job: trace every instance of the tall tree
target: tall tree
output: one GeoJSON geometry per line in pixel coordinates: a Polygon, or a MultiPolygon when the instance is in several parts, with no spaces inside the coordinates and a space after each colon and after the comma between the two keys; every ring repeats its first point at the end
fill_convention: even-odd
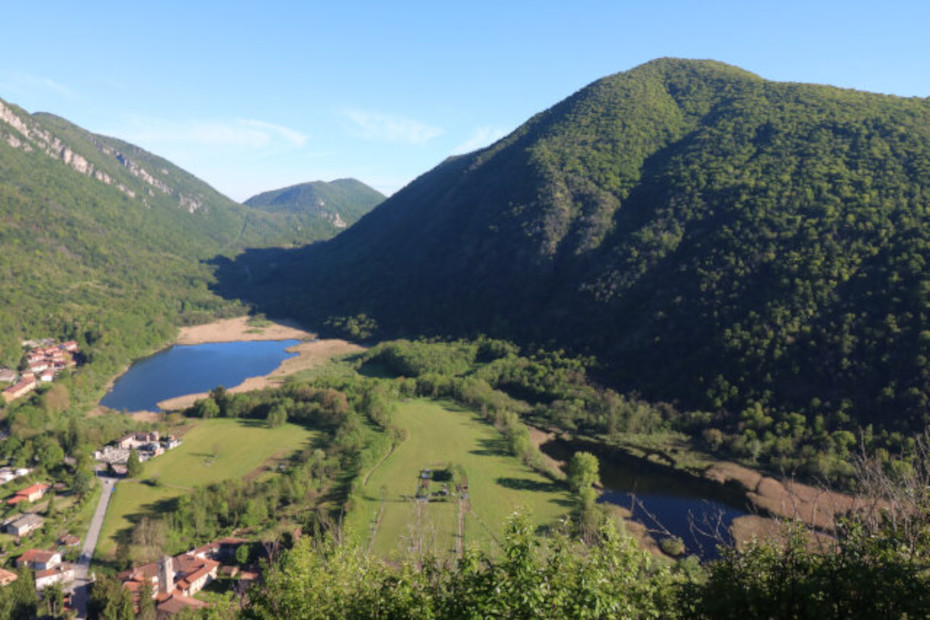
{"type": "Polygon", "coordinates": [[[135,448],[131,448],[127,462],[127,476],[131,478],[135,478],[142,474],[142,464],[135,448]]]}

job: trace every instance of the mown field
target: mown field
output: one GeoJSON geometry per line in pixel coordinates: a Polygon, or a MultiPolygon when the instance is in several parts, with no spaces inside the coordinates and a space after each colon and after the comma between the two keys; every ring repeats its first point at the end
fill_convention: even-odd
{"type": "Polygon", "coordinates": [[[441,555],[456,553],[461,547],[474,546],[493,552],[507,517],[518,509],[528,512],[539,526],[555,526],[571,505],[570,495],[564,487],[531,470],[512,456],[502,435],[472,412],[450,403],[421,400],[400,403],[394,419],[396,425],[407,430],[409,437],[369,474],[359,500],[347,516],[346,528],[362,546],[384,557],[406,552],[431,551],[441,555]],[[468,501],[460,503],[457,498],[429,501],[412,499],[417,491],[419,473],[425,468],[440,469],[450,464],[461,466],[467,475],[468,501]],[[459,537],[460,507],[464,538],[459,537]]]}
{"type": "Polygon", "coordinates": [[[116,537],[121,530],[132,527],[134,519],[148,512],[160,510],[163,501],[177,497],[193,488],[225,480],[263,473],[266,462],[270,464],[301,449],[314,439],[315,433],[300,426],[289,424],[269,429],[264,422],[252,420],[226,419],[212,419],[198,422],[184,434],[182,445],[144,464],[141,480],[157,478],[159,485],[155,486],[134,480],[118,482],[104,522],[96,553],[97,557],[109,557],[116,548],[116,537]]]}

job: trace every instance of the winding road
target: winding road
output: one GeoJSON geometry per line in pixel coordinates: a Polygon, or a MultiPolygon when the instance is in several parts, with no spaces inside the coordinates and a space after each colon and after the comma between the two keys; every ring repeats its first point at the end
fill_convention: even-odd
{"type": "Polygon", "coordinates": [[[110,477],[99,477],[103,486],[103,490],[86,536],[82,550],[74,570],[74,585],[72,599],[73,605],[77,612],[77,618],[87,618],[87,607],[89,587],[92,581],[88,577],[89,567],[92,560],[103,522],[117,479],[110,477]]]}

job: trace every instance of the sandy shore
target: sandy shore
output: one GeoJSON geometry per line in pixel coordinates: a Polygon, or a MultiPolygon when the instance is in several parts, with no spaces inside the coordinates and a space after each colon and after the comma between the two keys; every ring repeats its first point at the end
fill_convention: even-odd
{"type": "MultiPolygon", "coordinates": [[[[248,324],[249,316],[220,320],[207,324],[182,328],[174,344],[181,345],[194,345],[210,343],[242,341],[295,340],[302,341],[286,350],[298,355],[288,359],[267,375],[249,378],[229,390],[238,393],[262,389],[282,384],[287,376],[325,364],[335,357],[363,351],[364,347],[339,339],[320,340],[312,333],[295,325],[279,322],[271,322],[265,326],[258,327],[248,324]]],[[[159,402],[158,406],[165,411],[174,411],[187,408],[198,400],[207,396],[207,392],[179,396],[159,402]]],[[[157,419],[161,414],[150,412],[131,412],[135,416],[144,416],[146,421],[157,419]]],[[[99,406],[89,413],[90,417],[103,414],[109,409],[99,406]]],[[[111,379],[107,389],[111,387],[120,374],[111,379]]]]}
{"type": "Polygon", "coordinates": [[[875,502],[870,500],[795,482],[791,480],[780,480],[766,476],[737,464],[719,461],[705,472],[705,477],[722,484],[732,483],[742,488],[755,507],[781,519],[797,519],[812,527],[829,532],[835,530],[836,518],[850,511],[859,510],[867,510],[874,507],[875,502]]]}
{"type": "Polygon", "coordinates": [[[296,326],[274,322],[264,327],[256,327],[248,324],[249,317],[238,317],[231,319],[225,319],[202,325],[182,328],[175,344],[182,345],[192,345],[221,342],[295,339],[300,340],[310,340],[314,338],[313,334],[296,326]]]}
{"type": "MultiPolygon", "coordinates": [[[[335,357],[363,351],[364,347],[339,339],[317,340],[302,342],[285,350],[299,355],[286,360],[268,375],[248,378],[242,383],[228,390],[234,393],[253,391],[282,384],[287,376],[323,365],[335,357]]],[[[266,329],[265,335],[254,338],[242,338],[232,337],[221,341],[287,339],[295,338],[298,331],[294,328],[276,324],[266,329]],[[268,334],[290,334],[279,338],[269,338],[268,334]]],[[[191,406],[199,399],[206,397],[208,393],[204,392],[176,397],[159,402],[157,406],[166,411],[180,410],[191,406]]],[[[214,326],[213,330],[202,330],[201,336],[206,338],[227,336],[235,333],[236,326],[213,324],[190,329],[197,329],[214,326]]],[[[222,340],[206,340],[203,342],[217,342],[222,340]]],[[[182,344],[193,344],[196,342],[186,342],[182,344]]],[[[229,321],[220,321],[224,324],[229,321]]]]}

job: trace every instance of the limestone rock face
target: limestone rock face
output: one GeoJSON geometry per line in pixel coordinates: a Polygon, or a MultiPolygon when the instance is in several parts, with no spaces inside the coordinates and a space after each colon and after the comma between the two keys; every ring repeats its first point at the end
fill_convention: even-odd
{"type": "MultiPolygon", "coordinates": [[[[192,214],[203,205],[203,197],[185,194],[149,171],[138,162],[121,151],[106,144],[96,136],[82,132],[80,139],[70,142],[46,128],[34,117],[18,113],[10,106],[0,100],[0,138],[12,148],[30,152],[36,149],[61,162],[77,173],[90,177],[106,185],[114,186],[128,197],[143,200],[142,195],[155,196],[153,189],[165,195],[176,197],[180,209],[192,214]],[[130,178],[121,181],[116,178],[119,168],[148,187],[143,191],[143,187],[134,188],[130,178]],[[95,165],[91,160],[94,152],[105,157],[105,161],[95,165]],[[119,165],[115,170],[103,162],[110,162],[119,165]]],[[[169,177],[168,168],[161,167],[157,170],[162,177],[169,177]]]]}

